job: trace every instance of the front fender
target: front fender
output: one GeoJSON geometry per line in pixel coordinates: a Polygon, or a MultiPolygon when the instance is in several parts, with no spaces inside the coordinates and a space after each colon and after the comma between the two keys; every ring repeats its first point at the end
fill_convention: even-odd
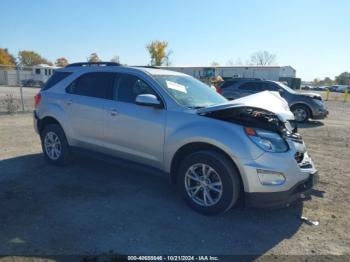
{"type": "Polygon", "coordinates": [[[253,144],[248,138],[244,132],[242,126],[231,123],[202,116],[195,116],[196,121],[191,121],[178,128],[167,128],[167,133],[164,146],[164,167],[165,171],[170,172],[172,159],[178,150],[185,145],[192,143],[204,143],[209,144],[218,148],[225,152],[239,167],[241,160],[246,159],[255,159],[262,155],[263,151],[253,144]]]}

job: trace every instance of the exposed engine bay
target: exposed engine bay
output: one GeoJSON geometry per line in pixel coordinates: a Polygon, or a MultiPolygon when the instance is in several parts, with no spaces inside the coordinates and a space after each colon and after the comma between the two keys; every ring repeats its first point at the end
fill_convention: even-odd
{"type": "Polygon", "coordinates": [[[272,131],[278,133],[285,138],[289,138],[296,142],[302,143],[302,138],[297,132],[297,127],[295,121],[288,121],[284,122],[280,120],[276,114],[267,110],[255,107],[247,106],[239,106],[210,112],[202,114],[204,116],[238,124],[247,127],[253,127],[267,130],[272,131]]]}

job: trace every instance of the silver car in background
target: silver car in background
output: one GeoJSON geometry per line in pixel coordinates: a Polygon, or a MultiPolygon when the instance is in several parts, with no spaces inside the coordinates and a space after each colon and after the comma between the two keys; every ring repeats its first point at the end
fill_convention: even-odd
{"type": "Polygon", "coordinates": [[[57,70],[35,98],[34,126],[41,139],[44,155],[49,162],[56,165],[68,164],[76,152],[86,152],[95,154],[104,158],[127,161],[139,166],[145,166],[169,175],[171,179],[178,187],[183,197],[193,209],[203,214],[212,215],[222,213],[230,209],[242,197],[248,206],[263,207],[283,207],[311,190],[317,178],[317,172],[311,159],[308,155],[303,140],[288,122],[294,118],[284,100],[275,92],[264,92],[230,102],[206,85],[190,76],[176,72],[146,67],[127,67],[112,63],[76,63],[57,70]]]}

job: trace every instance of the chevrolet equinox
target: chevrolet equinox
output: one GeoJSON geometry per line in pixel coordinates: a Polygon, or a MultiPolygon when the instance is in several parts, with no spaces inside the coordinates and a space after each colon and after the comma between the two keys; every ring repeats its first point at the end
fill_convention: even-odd
{"type": "Polygon", "coordinates": [[[199,80],[181,73],[148,67],[128,67],[113,63],[102,63],[76,63],[57,70],[35,97],[34,126],[41,139],[43,152],[48,162],[55,165],[63,165],[69,163],[74,153],[84,151],[107,158],[118,159],[157,170],[169,175],[188,204],[196,211],[208,215],[215,215],[229,210],[241,197],[248,206],[261,207],[284,207],[312,189],[317,177],[317,172],[301,137],[289,122],[295,118],[284,101],[277,92],[266,91],[235,100],[229,101],[199,80]]]}

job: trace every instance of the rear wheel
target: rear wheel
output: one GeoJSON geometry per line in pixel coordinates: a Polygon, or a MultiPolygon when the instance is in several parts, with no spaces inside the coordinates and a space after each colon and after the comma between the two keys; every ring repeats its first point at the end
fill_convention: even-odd
{"type": "Polygon", "coordinates": [[[185,199],[191,208],[200,213],[207,215],[216,215],[225,212],[231,208],[237,201],[240,189],[240,179],[235,167],[225,155],[214,151],[199,151],[188,156],[180,164],[178,176],[178,183],[179,189],[185,199]]]}
{"type": "Polygon", "coordinates": [[[41,139],[42,149],[46,159],[52,164],[57,165],[64,165],[68,163],[71,159],[71,154],[69,146],[65,135],[63,130],[60,125],[56,124],[49,124],[42,130],[41,135],[41,139]]]}
{"type": "Polygon", "coordinates": [[[296,121],[299,122],[305,122],[310,118],[310,114],[309,110],[306,106],[302,105],[297,105],[293,107],[292,110],[293,113],[296,121]]]}

